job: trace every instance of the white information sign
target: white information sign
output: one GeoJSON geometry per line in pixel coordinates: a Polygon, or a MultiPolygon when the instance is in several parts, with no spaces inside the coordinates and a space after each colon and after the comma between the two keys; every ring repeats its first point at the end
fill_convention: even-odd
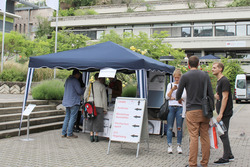
{"type": "Polygon", "coordinates": [[[101,69],[98,77],[100,78],[105,77],[110,78],[114,78],[116,73],[116,70],[111,68],[103,68],[105,69],[101,69]]]}
{"type": "Polygon", "coordinates": [[[148,85],[149,89],[148,87],[149,90],[160,91],[164,91],[165,87],[165,73],[159,72],[153,71],[155,72],[149,72],[148,85]]]}
{"type": "Polygon", "coordinates": [[[30,114],[36,106],[35,104],[29,104],[23,113],[24,116],[29,116],[30,114]]]}
{"type": "Polygon", "coordinates": [[[226,43],[226,47],[246,47],[246,41],[227,41],[226,43]]]}
{"type": "Polygon", "coordinates": [[[115,141],[138,143],[140,142],[140,141],[142,126],[145,107],[145,99],[133,98],[117,98],[116,100],[113,118],[112,129],[111,128],[110,140],[115,141]]]}

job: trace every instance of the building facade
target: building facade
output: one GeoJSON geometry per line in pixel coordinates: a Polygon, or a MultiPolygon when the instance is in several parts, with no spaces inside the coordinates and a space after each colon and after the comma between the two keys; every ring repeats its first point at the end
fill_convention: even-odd
{"type": "MultiPolygon", "coordinates": [[[[103,6],[96,6],[92,8],[99,13],[99,15],[85,16],[79,16],[63,17],[59,18],[58,27],[64,27],[71,28],[73,32],[85,34],[93,40],[98,40],[103,32],[108,32],[114,29],[117,33],[130,32],[137,34],[141,31],[151,35],[156,32],[164,31],[168,31],[169,35],[164,41],[171,44],[173,48],[179,48],[184,49],[187,55],[196,55],[200,57],[209,54],[222,57],[243,58],[249,57],[250,53],[250,7],[227,7],[227,5],[232,2],[226,0],[217,2],[216,7],[212,8],[208,8],[203,2],[197,0],[196,7],[191,10],[186,1],[178,1],[170,2],[160,1],[151,3],[153,11],[147,11],[145,6],[137,7],[135,11],[131,13],[126,12],[126,6],[119,5],[103,6]]],[[[52,22],[51,26],[55,27],[55,22],[52,22]]]]}
{"type": "Polygon", "coordinates": [[[53,15],[53,9],[46,7],[33,8],[31,7],[27,7],[23,8],[15,9],[15,13],[21,17],[16,19],[15,18],[14,29],[14,30],[22,34],[24,34],[28,36],[32,39],[36,38],[35,37],[35,33],[39,24],[38,17],[42,17],[46,18],[51,19],[53,15]]]}
{"type": "MultiPolygon", "coordinates": [[[[7,32],[7,33],[13,30],[14,19],[17,18],[19,18],[19,16],[14,14],[14,6],[15,2],[11,0],[7,0],[6,3],[6,10],[5,25],[5,32],[7,32]]],[[[3,11],[0,11],[0,30],[2,33],[3,29],[3,25],[4,15],[3,11]]]]}

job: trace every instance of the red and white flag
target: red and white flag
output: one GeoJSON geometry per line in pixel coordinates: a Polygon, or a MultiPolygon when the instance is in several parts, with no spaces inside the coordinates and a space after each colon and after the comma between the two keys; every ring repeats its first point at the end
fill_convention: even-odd
{"type": "Polygon", "coordinates": [[[0,8],[4,13],[6,10],[6,0],[0,0],[0,8]]]}
{"type": "Polygon", "coordinates": [[[59,0],[46,0],[46,2],[47,6],[53,9],[58,11],[59,9],[59,0]]]}

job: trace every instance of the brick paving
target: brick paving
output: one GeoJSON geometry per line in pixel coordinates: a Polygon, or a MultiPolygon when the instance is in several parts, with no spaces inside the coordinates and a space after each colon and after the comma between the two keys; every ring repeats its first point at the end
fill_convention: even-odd
{"type": "MultiPolygon", "coordinates": [[[[150,135],[149,140],[149,153],[147,150],[147,145],[141,142],[139,157],[135,158],[137,145],[129,143],[123,143],[121,149],[121,143],[113,142],[111,144],[110,154],[107,156],[108,140],[102,137],[99,143],[91,143],[89,140],[89,134],[82,133],[78,133],[79,138],[73,139],[61,138],[61,130],[54,130],[40,133],[30,134],[30,138],[35,139],[32,141],[22,141],[26,136],[17,137],[2,139],[0,141],[0,167],[38,167],[42,166],[55,167],[122,167],[154,167],[158,166],[173,167],[182,167],[188,164],[188,146],[189,138],[186,131],[183,140],[183,154],[178,154],[175,147],[173,155],[167,154],[167,146],[166,135],[162,138],[158,135],[150,135]]],[[[235,161],[227,165],[214,165],[213,162],[222,156],[222,145],[219,139],[220,148],[218,150],[212,149],[210,159],[209,166],[219,166],[242,167],[250,167],[250,108],[249,110],[250,103],[234,104],[235,113],[231,120],[230,135],[230,139],[233,153],[235,157],[235,161]]],[[[176,146],[176,137],[173,141],[174,146],[176,146]]],[[[0,100],[4,99],[0,94],[0,100]]],[[[199,155],[199,159],[201,159],[201,155],[199,155]]]]}

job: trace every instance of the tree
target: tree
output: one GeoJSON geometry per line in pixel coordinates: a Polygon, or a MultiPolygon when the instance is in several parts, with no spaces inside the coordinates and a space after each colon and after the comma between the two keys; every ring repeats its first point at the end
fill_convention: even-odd
{"type": "Polygon", "coordinates": [[[109,34],[104,33],[100,41],[101,42],[111,41],[118,44],[144,55],[158,60],[161,56],[165,56],[170,54],[175,57],[175,61],[171,62],[171,65],[174,65],[180,63],[180,62],[185,56],[185,52],[179,49],[173,49],[171,45],[167,43],[164,43],[164,40],[168,35],[166,31],[164,33],[164,31],[160,33],[159,34],[155,33],[150,37],[146,33],[142,32],[139,33],[139,35],[135,35],[131,33],[126,32],[121,35],[117,34],[114,30],[111,30],[109,34]]]}
{"type": "MultiPolygon", "coordinates": [[[[91,39],[82,34],[75,34],[72,32],[68,32],[63,30],[58,32],[57,47],[57,51],[59,52],[69,50],[76,49],[84,47],[88,46],[87,45],[87,41],[91,39]]],[[[49,39],[50,47],[51,50],[49,51],[52,53],[54,52],[55,40],[55,32],[52,33],[52,37],[53,38],[49,39]]]]}
{"type": "MultiPolygon", "coordinates": [[[[25,36],[17,32],[13,31],[9,32],[11,33],[6,33],[5,36],[4,53],[5,57],[7,57],[7,59],[14,56],[19,55],[26,56],[26,53],[28,57],[29,56],[33,53],[30,52],[32,52],[33,42],[28,40],[25,36]]],[[[2,33],[0,33],[0,40],[2,46],[2,33]]]]}
{"type": "Polygon", "coordinates": [[[51,35],[51,34],[54,29],[54,28],[51,27],[50,24],[52,22],[48,21],[48,18],[44,18],[44,17],[39,16],[37,17],[38,23],[37,32],[36,30],[35,34],[37,38],[41,37],[45,35],[47,36],[51,35]]]}

